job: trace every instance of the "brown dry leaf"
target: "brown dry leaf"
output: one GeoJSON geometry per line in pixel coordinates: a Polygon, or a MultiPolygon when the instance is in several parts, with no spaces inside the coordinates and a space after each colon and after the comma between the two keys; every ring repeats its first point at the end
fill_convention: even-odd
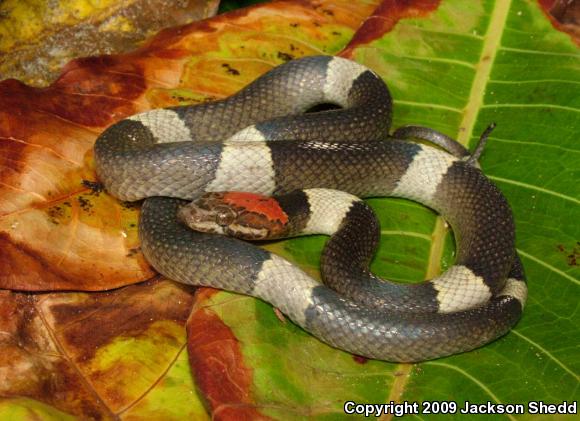
{"type": "Polygon", "coordinates": [[[126,116],[152,108],[197,102],[230,95],[267,70],[294,57],[325,52],[332,53],[343,47],[366,16],[371,13],[377,3],[370,1],[354,5],[349,2],[324,2],[280,1],[219,16],[213,19],[163,31],[142,48],[131,54],[78,59],[67,65],[59,79],[48,88],[32,88],[14,80],[0,82],[0,287],[25,290],[101,290],[142,281],[154,275],[139,251],[136,227],[139,211],[91,187],[96,180],[92,163],[92,146],[97,136],[105,127],[126,116]]]}
{"type": "Polygon", "coordinates": [[[556,28],[557,28],[569,33],[578,45],[580,37],[580,2],[573,0],[540,0],[542,7],[546,10],[547,14],[552,20],[556,28]]]}
{"type": "MultiPolygon", "coordinates": [[[[92,159],[92,146],[99,133],[107,126],[131,114],[156,107],[194,103],[229,95],[267,70],[294,57],[325,52],[331,54],[341,49],[376,4],[373,0],[354,5],[348,2],[325,2],[283,1],[231,13],[203,22],[164,31],[139,50],[127,55],[78,59],[68,64],[57,81],[45,89],[33,88],[14,80],[0,82],[0,287],[32,291],[57,290],[104,290],[149,279],[154,275],[140,253],[137,235],[138,207],[120,202],[100,190],[96,182],[92,159]]],[[[0,417],[34,417],[64,419],[69,413],[82,418],[166,419],[170,417],[203,418],[207,416],[193,390],[185,349],[185,321],[192,304],[191,292],[167,281],[150,281],[110,292],[33,294],[2,292],[1,349],[4,357],[0,363],[0,417]]],[[[247,415],[254,418],[262,414],[249,407],[247,415]]],[[[189,326],[189,334],[194,336],[197,328],[189,326]]]]}
{"type": "Polygon", "coordinates": [[[46,86],[57,78],[63,66],[72,58],[102,54],[120,53],[132,50],[145,39],[165,27],[180,25],[215,15],[220,0],[125,0],[121,1],[109,0],[96,2],[57,0],[49,2],[42,0],[21,1],[17,0],[6,0],[0,3],[0,55],[4,57],[0,62],[0,79],[15,78],[36,86],[46,86]]]}
{"type": "Polygon", "coordinates": [[[236,420],[243,419],[254,420],[271,419],[260,411],[252,392],[252,387],[254,380],[253,369],[245,365],[244,358],[240,343],[232,331],[221,319],[216,313],[204,306],[211,305],[211,298],[218,291],[208,288],[202,288],[198,293],[195,300],[196,304],[187,323],[187,346],[190,365],[196,379],[196,383],[208,406],[213,418],[217,418],[221,420],[236,420]]]}
{"type": "MultiPolygon", "coordinates": [[[[185,322],[189,314],[193,298],[192,289],[167,281],[156,280],[114,291],[97,293],[58,293],[34,295],[5,291],[0,291],[0,397],[17,399],[4,400],[13,408],[0,404],[0,415],[14,414],[19,404],[32,411],[37,410],[45,416],[56,410],[90,419],[109,419],[121,414],[146,412],[146,401],[167,386],[162,383],[172,375],[167,373],[182,356],[185,342],[185,322]],[[48,404],[48,409],[41,407],[40,403],[48,404]]],[[[195,399],[188,397],[188,405],[195,407],[195,399]]],[[[196,410],[203,414],[199,403],[196,410]]]]}

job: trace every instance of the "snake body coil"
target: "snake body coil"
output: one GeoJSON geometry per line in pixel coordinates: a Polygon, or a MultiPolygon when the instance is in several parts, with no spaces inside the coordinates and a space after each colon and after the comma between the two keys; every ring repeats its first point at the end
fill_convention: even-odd
{"type": "MultiPolygon", "coordinates": [[[[331,345],[363,356],[393,361],[418,361],[473,349],[506,333],[519,320],[527,292],[523,272],[514,248],[514,230],[511,211],[502,193],[476,168],[462,159],[429,146],[388,138],[391,99],[385,84],[370,70],[346,59],[318,56],[292,61],[273,70],[227,100],[195,106],[155,110],[125,119],[106,130],[95,143],[95,154],[98,176],[112,194],[126,201],[148,198],[143,205],[140,226],[141,245],[146,258],[159,272],[176,281],[225,289],[255,296],[273,304],[300,326],[331,345]],[[245,191],[269,195],[286,193],[303,188],[324,188],[341,190],[360,197],[391,196],[413,199],[436,210],[452,225],[458,247],[457,263],[440,277],[422,284],[408,286],[386,283],[378,290],[372,282],[366,290],[345,281],[340,294],[317,282],[280,257],[232,238],[191,231],[176,220],[176,213],[184,203],[211,191],[245,191]],[[341,106],[340,110],[303,114],[318,103],[331,103],[341,106]]],[[[357,200],[348,200],[327,208],[326,219],[337,221],[357,215],[357,200]]],[[[323,207],[317,197],[307,197],[311,208],[323,207]]]]}

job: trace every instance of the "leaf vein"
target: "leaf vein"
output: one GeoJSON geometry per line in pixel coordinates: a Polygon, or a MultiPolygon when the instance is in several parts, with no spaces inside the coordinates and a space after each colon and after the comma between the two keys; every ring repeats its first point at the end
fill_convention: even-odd
{"type": "Polygon", "coordinates": [[[533,83],[537,84],[548,83],[561,83],[580,84],[580,81],[573,80],[559,79],[552,79],[546,78],[548,79],[540,79],[518,80],[506,80],[490,79],[488,83],[507,84],[522,84],[533,83]]]}
{"type": "Polygon", "coordinates": [[[573,149],[564,147],[559,145],[554,145],[538,142],[522,141],[518,140],[508,139],[493,137],[489,137],[489,140],[497,141],[502,143],[506,143],[522,145],[538,146],[541,147],[552,148],[572,153],[580,153],[580,150],[573,149]]]}
{"type": "Polygon", "coordinates": [[[394,57],[401,59],[414,60],[423,61],[444,63],[462,66],[467,67],[471,69],[475,69],[476,65],[472,63],[464,61],[452,59],[448,59],[439,57],[434,57],[428,56],[428,57],[405,55],[397,54],[393,54],[389,53],[394,57]]]}
{"type": "Polygon", "coordinates": [[[537,263],[567,279],[580,286],[580,281],[576,279],[559,269],[528,253],[521,250],[522,249],[517,249],[518,253],[523,256],[537,263]]]}
{"type": "MultiPolygon", "coordinates": [[[[486,385],[466,371],[461,369],[458,367],[447,363],[435,362],[430,361],[425,363],[427,365],[431,365],[444,367],[458,372],[470,380],[478,386],[485,392],[497,403],[503,403],[486,385]]],[[[515,421],[514,417],[508,414],[505,414],[508,418],[515,421]]]]}
{"type": "Polygon", "coordinates": [[[498,181],[503,182],[538,191],[547,194],[558,197],[565,200],[570,201],[577,204],[580,204],[580,200],[577,199],[564,194],[547,189],[537,186],[522,182],[505,178],[489,175],[488,176],[489,178],[498,181]]]}
{"type": "Polygon", "coordinates": [[[424,239],[430,242],[433,238],[431,236],[426,234],[415,232],[396,230],[381,230],[381,234],[384,235],[392,235],[407,236],[419,238],[424,239]]]}
{"type": "Polygon", "coordinates": [[[470,137],[473,132],[480,108],[483,103],[487,85],[497,53],[498,48],[501,44],[501,39],[502,29],[505,28],[511,4],[511,1],[498,2],[491,15],[489,25],[486,32],[483,45],[467,102],[461,123],[459,127],[462,128],[457,135],[457,140],[465,146],[468,146],[470,137]]]}
{"type": "Polygon", "coordinates": [[[560,56],[578,58],[580,59],[580,55],[571,53],[563,53],[548,51],[525,49],[509,47],[503,46],[499,48],[506,51],[521,53],[543,55],[560,56]]]}
{"type": "Polygon", "coordinates": [[[392,101],[396,104],[407,105],[411,106],[424,107],[439,109],[450,111],[456,113],[462,113],[462,110],[457,108],[452,107],[439,104],[428,103],[424,103],[412,101],[398,100],[397,100],[392,101]]]}
{"type": "Polygon", "coordinates": [[[570,369],[552,354],[547,350],[540,345],[521,333],[514,329],[510,332],[518,336],[540,350],[542,352],[551,359],[564,370],[568,373],[578,381],[580,381],[580,377],[570,369]]]}
{"type": "Polygon", "coordinates": [[[553,104],[533,103],[528,104],[520,103],[522,104],[510,103],[505,103],[503,104],[483,104],[480,108],[550,108],[568,111],[575,112],[580,112],[580,109],[557,104],[553,104]]]}

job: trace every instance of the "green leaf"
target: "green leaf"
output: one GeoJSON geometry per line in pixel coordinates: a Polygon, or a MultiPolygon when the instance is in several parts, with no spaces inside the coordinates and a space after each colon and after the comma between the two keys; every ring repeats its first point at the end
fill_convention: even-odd
{"type": "MultiPolygon", "coordinates": [[[[395,126],[410,123],[428,125],[456,137],[465,144],[473,145],[484,128],[492,121],[497,123],[481,163],[484,171],[504,192],[513,208],[517,227],[517,245],[529,278],[529,300],[523,319],[511,334],[477,351],[411,367],[413,374],[400,399],[419,400],[446,399],[521,403],[532,400],[561,401],[578,399],[580,359],[579,345],[580,329],[577,294],[579,270],[574,257],[580,250],[580,196],[579,192],[580,172],[577,136],[580,120],[580,55],[570,36],[555,29],[537,3],[521,1],[484,1],[480,6],[462,10],[462,1],[446,1],[427,19],[411,19],[400,22],[394,30],[380,39],[354,49],[354,58],[377,68],[391,85],[395,99],[395,126]]],[[[438,241],[442,237],[435,231],[432,236],[438,241]]]]}
{"type": "MultiPolygon", "coordinates": [[[[484,172],[500,186],[514,210],[517,227],[517,245],[529,278],[529,297],[523,318],[512,332],[493,343],[469,353],[418,364],[388,364],[374,361],[361,365],[343,353],[328,349],[290,324],[279,322],[267,305],[250,299],[235,300],[228,294],[220,294],[206,304],[229,326],[240,343],[244,363],[254,368],[253,403],[265,413],[276,418],[298,418],[306,414],[315,418],[338,419],[344,402],[445,401],[484,403],[571,402],[579,399],[580,329],[578,295],[580,271],[576,262],[580,252],[580,165],[577,135],[580,124],[580,56],[571,36],[556,29],[538,3],[522,1],[498,1],[466,2],[447,0],[416,17],[401,20],[388,32],[390,24],[376,24],[379,18],[407,13],[384,7],[382,16],[368,19],[344,53],[373,69],[387,81],[395,98],[394,125],[417,124],[435,128],[472,147],[490,122],[498,123],[481,161],[484,172]]],[[[405,282],[416,282],[436,275],[453,263],[454,243],[442,220],[430,210],[405,200],[373,199],[368,201],[378,213],[382,229],[381,248],[373,262],[372,271],[384,277],[405,282]]],[[[324,237],[290,239],[266,247],[301,265],[307,272],[316,275],[324,237]]],[[[526,419],[532,416],[525,407],[525,414],[488,416],[499,419],[526,419]]],[[[448,416],[430,414],[429,419],[448,416]]]]}

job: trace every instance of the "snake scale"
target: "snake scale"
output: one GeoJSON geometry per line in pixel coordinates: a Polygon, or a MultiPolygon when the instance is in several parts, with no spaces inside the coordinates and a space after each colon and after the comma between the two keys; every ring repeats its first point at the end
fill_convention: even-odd
{"type": "Polygon", "coordinates": [[[405,362],[422,361],[473,349],[504,335],[520,318],[528,291],[522,267],[515,250],[513,217],[505,197],[458,147],[440,143],[446,150],[389,136],[392,102],[387,86],[374,72],[350,60],[328,56],[314,56],[291,61],[269,71],[236,94],[219,101],[190,106],[152,110],[117,122],[101,134],[95,144],[96,173],[110,193],[122,200],[134,201],[144,199],[139,229],[143,253],[156,270],[171,279],[187,284],[209,286],[255,296],[270,303],[307,331],[332,346],[370,358],[405,362]],[[201,198],[206,192],[239,191],[268,195],[283,195],[299,189],[308,189],[283,199],[288,216],[295,209],[305,207],[308,217],[299,223],[313,231],[334,235],[325,249],[323,274],[338,281],[332,288],[319,283],[282,258],[235,238],[193,231],[177,220],[177,215],[189,201],[201,198]],[[456,263],[441,276],[419,284],[407,285],[381,281],[368,271],[368,261],[375,247],[376,223],[358,197],[402,197],[422,203],[440,213],[453,228],[458,250],[456,263]],[[304,113],[321,103],[338,105],[341,109],[304,113]]]}

